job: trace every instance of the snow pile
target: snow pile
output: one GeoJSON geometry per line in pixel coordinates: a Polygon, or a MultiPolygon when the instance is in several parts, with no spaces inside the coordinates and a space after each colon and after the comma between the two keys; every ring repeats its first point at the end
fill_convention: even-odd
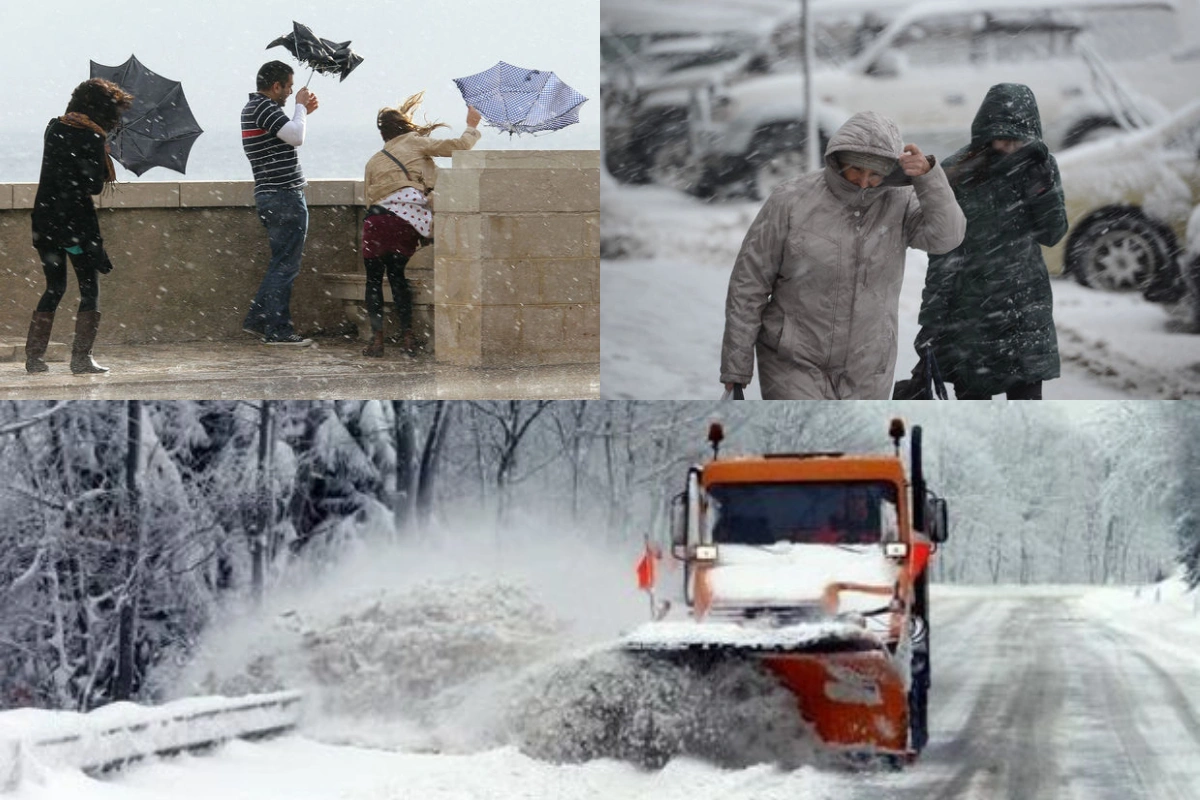
{"type": "Polygon", "coordinates": [[[508,727],[514,743],[529,756],[555,762],[580,762],[598,758],[615,758],[657,769],[679,754],[694,756],[731,769],[765,762],[791,767],[814,760],[814,741],[797,712],[795,698],[756,662],[730,658],[701,664],[619,651],[602,651],[552,664],[530,678],[512,708],[508,727]]]}
{"type": "Polygon", "coordinates": [[[322,738],[381,746],[400,746],[418,749],[457,749],[439,730],[471,696],[490,691],[476,685],[507,676],[553,652],[564,628],[521,585],[507,581],[467,578],[456,580],[433,580],[400,590],[382,590],[343,599],[335,609],[287,613],[275,619],[253,652],[247,654],[245,668],[226,675],[211,672],[203,681],[218,691],[259,691],[290,686],[302,688],[310,697],[309,734],[322,738]]]}

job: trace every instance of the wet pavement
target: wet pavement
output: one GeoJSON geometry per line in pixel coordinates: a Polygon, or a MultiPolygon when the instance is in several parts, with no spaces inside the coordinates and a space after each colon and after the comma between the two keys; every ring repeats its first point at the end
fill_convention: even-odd
{"type": "Polygon", "coordinates": [[[451,366],[435,362],[431,355],[408,356],[398,347],[388,347],[382,359],[365,358],[361,353],[363,343],[353,339],[319,338],[315,347],[267,347],[249,337],[243,341],[201,342],[142,345],[99,345],[94,353],[97,362],[113,370],[105,375],[77,376],[69,372],[67,346],[56,343],[48,352],[50,372],[30,375],[24,369],[23,341],[0,340],[0,399],[320,399],[378,398],[397,399],[583,399],[599,397],[600,369],[599,363],[498,369],[451,366]]]}

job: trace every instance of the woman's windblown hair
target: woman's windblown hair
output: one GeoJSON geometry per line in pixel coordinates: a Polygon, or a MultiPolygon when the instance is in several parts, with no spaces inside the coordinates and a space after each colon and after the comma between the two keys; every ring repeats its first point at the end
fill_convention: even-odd
{"type": "Polygon", "coordinates": [[[427,136],[439,127],[451,127],[445,123],[429,123],[426,116],[425,125],[418,125],[413,122],[412,117],[415,110],[421,103],[424,95],[424,90],[409,97],[396,107],[386,107],[379,110],[377,117],[377,126],[385,142],[403,134],[414,132],[423,136],[427,136]]]}

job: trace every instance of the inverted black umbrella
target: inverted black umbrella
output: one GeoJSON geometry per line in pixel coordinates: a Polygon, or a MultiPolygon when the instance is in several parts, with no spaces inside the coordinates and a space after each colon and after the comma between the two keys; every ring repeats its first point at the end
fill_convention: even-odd
{"type": "Polygon", "coordinates": [[[323,74],[339,74],[342,82],[364,59],[350,49],[350,41],[338,43],[318,37],[306,26],[294,21],[293,32],[272,41],[267,47],[283,46],[302,63],[323,74]]]}
{"type": "Polygon", "coordinates": [[[132,54],[127,61],[115,67],[90,62],[90,77],[109,80],[134,97],[132,107],[123,114],[118,128],[109,135],[111,155],[128,170],[139,176],[157,165],[185,174],[188,155],[196,139],[202,132],[189,107],[180,82],[168,79],[148,69],[132,54]]]}
{"type": "Polygon", "coordinates": [[[488,124],[510,133],[530,133],[558,129],[579,121],[578,108],[588,99],[565,83],[552,72],[520,68],[501,61],[485,71],[462,78],[453,79],[466,102],[479,111],[488,124]]]}

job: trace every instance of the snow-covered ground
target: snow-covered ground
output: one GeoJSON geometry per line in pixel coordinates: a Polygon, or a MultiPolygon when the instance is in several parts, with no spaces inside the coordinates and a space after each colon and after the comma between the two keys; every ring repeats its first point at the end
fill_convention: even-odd
{"type": "MultiPolygon", "coordinates": [[[[608,605],[618,595],[635,599],[631,570],[608,569],[614,558],[584,560],[596,575],[582,599],[575,567],[527,584],[528,564],[496,563],[496,579],[474,578],[462,592],[448,591],[436,562],[418,559],[407,563],[427,578],[384,589],[366,577],[334,596],[327,591],[290,599],[291,612],[244,620],[213,643],[196,673],[257,681],[273,672],[325,697],[300,733],[262,742],[232,742],[208,753],[139,764],[97,780],[70,769],[30,769],[12,800],[360,800],[502,798],[749,800],[900,797],[1086,800],[1200,798],[1200,599],[1177,579],[1142,587],[935,587],[933,595],[933,675],[930,745],[916,764],[902,771],[854,771],[822,763],[771,692],[738,675],[721,675],[722,698],[711,687],[670,685],[648,672],[621,683],[620,669],[603,650],[609,632],[635,622],[634,604],[608,605]],[[629,747],[604,754],[602,728],[619,711],[641,743],[662,743],[667,724],[683,725],[674,741],[708,741],[707,756],[669,757],[649,769],[629,747]],[[719,744],[750,747],[740,759],[719,744]],[[404,623],[403,611],[428,615],[404,623]],[[475,690],[487,686],[486,708],[475,690]],[[692,711],[671,716],[667,705],[692,711]]],[[[376,554],[378,576],[395,566],[376,554]]]]}
{"type": "MultiPolygon", "coordinates": [[[[727,281],[741,241],[761,203],[745,201],[709,204],[661,187],[627,187],[606,180],[601,190],[605,256],[622,249],[623,257],[604,257],[601,263],[601,392],[605,398],[677,399],[714,399],[720,396],[719,362],[727,281]]],[[[1088,289],[1067,278],[1053,282],[1063,377],[1045,384],[1046,399],[1162,399],[1200,395],[1200,336],[1171,331],[1169,311],[1134,294],[1114,294],[1088,289]]],[[[926,253],[909,250],[901,299],[897,377],[907,377],[917,357],[912,348],[927,262],[926,253]]],[[[757,375],[746,396],[758,398],[757,375]]]]}

